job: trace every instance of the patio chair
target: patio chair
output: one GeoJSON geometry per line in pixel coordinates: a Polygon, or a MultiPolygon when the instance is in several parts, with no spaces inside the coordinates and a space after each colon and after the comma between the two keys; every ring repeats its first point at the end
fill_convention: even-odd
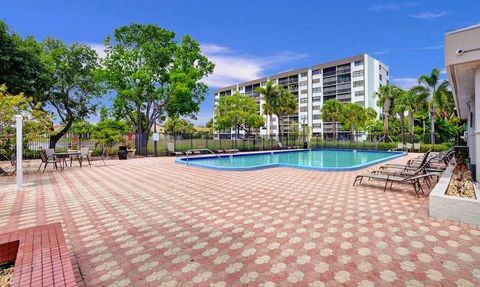
{"type": "Polygon", "coordinates": [[[408,151],[412,151],[413,149],[413,145],[410,143],[406,143],[405,145],[405,149],[408,151]]]}
{"type": "Polygon", "coordinates": [[[15,154],[12,154],[10,157],[6,155],[2,154],[0,154],[1,157],[6,159],[12,167],[7,170],[4,170],[4,169],[0,167],[0,175],[6,175],[4,176],[13,175],[16,173],[16,158],[15,154]]]}
{"type": "Polygon", "coordinates": [[[49,148],[44,150],[46,153],[47,158],[50,159],[54,159],[54,157],[55,149],[53,148],[49,148]]]}
{"type": "Polygon", "coordinates": [[[183,155],[183,153],[178,151],[175,151],[175,148],[174,143],[167,143],[167,149],[170,155],[176,155],[174,156],[183,155]]]}
{"type": "Polygon", "coordinates": [[[80,154],[79,159],[81,163],[83,160],[83,158],[86,158],[89,165],[90,167],[91,165],[91,158],[93,151],[87,147],[85,147],[80,149],[80,154]]]}
{"type": "Polygon", "coordinates": [[[379,168],[381,169],[387,167],[393,168],[394,167],[399,167],[403,168],[407,166],[412,167],[412,166],[417,167],[424,165],[427,161],[431,152],[431,150],[429,150],[421,157],[421,161],[420,162],[416,162],[411,160],[408,161],[406,165],[402,164],[386,164],[379,168]]]}
{"type": "Polygon", "coordinates": [[[413,149],[414,153],[416,151],[420,152],[421,148],[421,144],[419,143],[413,143],[413,149]]]}
{"type": "Polygon", "coordinates": [[[46,150],[40,150],[39,152],[40,158],[42,162],[41,162],[37,171],[38,173],[43,164],[44,166],[43,173],[44,173],[48,164],[50,163],[54,166],[57,171],[58,167],[58,161],[53,155],[53,153],[51,158],[48,157],[47,152],[46,150]]]}
{"type": "Polygon", "coordinates": [[[402,143],[397,143],[397,147],[394,149],[393,149],[394,151],[403,150],[405,149],[405,145],[402,143]]]}

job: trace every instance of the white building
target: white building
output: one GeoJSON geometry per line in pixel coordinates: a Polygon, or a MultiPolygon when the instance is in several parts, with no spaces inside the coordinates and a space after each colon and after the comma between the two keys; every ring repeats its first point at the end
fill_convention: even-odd
{"type": "Polygon", "coordinates": [[[480,178],[480,170],[479,166],[480,162],[480,24],[446,33],[445,40],[445,61],[446,69],[453,93],[457,111],[460,118],[468,121],[466,137],[468,143],[471,163],[477,182],[480,178]]]}
{"type": "MultiPolygon", "coordinates": [[[[283,132],[288,133],[292,122],[298,123],[300,130],[302,123],[308,124],[310,132],[314,135],[330,135],[333,131],[332,123],[323,123],[320,117],[320,108],[326,100],[335,99],[345,103],[350,102],[359,104],[365,107],[372,107],[379,113],[374,95],[378,90],[380,86],[388,84],[389,80],[389,68],[382,62],[366,54],[359,55],[299,69],[289,71],[263,78],[226,87],[215,91],[215,110],[221,97],[230,95],[236,92],[243,94],[250,95],[256,99],[260,107],[260,113],[263,114],[263,97],[256,92],[256,88],[265,85],[268,80],[287,89],[298,96],[298,113],[289,117],[284,123],[283,132]]],[[[265,126],[256,131],[260,136],[278,136],[278,118],[264,115],[265,126]]],[[[219,135],[225,138],[230,136],[234,131],[225,131],[219,135]]]]}

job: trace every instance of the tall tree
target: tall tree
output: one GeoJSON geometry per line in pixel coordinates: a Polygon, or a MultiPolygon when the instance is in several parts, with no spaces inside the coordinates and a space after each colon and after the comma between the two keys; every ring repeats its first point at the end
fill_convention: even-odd
{"type": "Polygon", "coordinates": [[[397,87],[390,85],[385,85],[380,87],[378,91],[374,94],[377,98],[377,106],[382,107],[383,117],[383,134],[384,132],[383,140],[386,141],[389,137],[389,126],[390,114],[392,110],[394,98],[397,91],[397,87]]]}
{"type": "Polygon", "coordinates": [[[404,144],[406,143],[405,128],[405,114],[407,110],[407,102],[408,92],[400,88],[397,88],[394,99],[393,110],[393,112],[397,114],[399,116],[400,124],[400,128],[402,143],[404,144]]]}
{"type": "Polygon", "coordinates": [[[217,130],[231,129],[236,123],[240,129],[244,130],[248,137],[249,136],[252,128],[258,128],[264,125],[264,119],[259,113],[259,106],[253,98],[247,95],[243,95],[236,93],[232,94],[234,95],[221,97],[216,111],[215,124],[217,130]]]}
{"type": "Polygon", "coordinates": [[[365,126],[365,122],[367,118],[366,111],[361,105],[354,103],[346,103],[343,107],[342,115],[340,120],[342,124],[343,128],[350,130],[351,136],[351,141],[355,141],[356,137],[356,133],[360,130],[365,126]]]}
{"type": "Polygon", "coordinates": [[[103,75],[108,88],[117,91],[113,107],[116,115],[128,121],[138,133],[149,133],[154,122],[166,116],[172,117],[185,116],[194,117],[207,92],[207,86],[201,82],[204,77],[212,73],[214,66],[201,52],[199,44],[189,36],[183,36],[180,43],[175,42],[175,33],[161,28],[155,25],[132,24],[115,29],[113,37],[107,37],[105,41],[106,49],[106,57],[103,62],[104,70],[103,75]]]}
{"type": "Polygon", "coordinates": [[[42,93],[47,87],[48,77],[45,72],[45,67],[41,60],[42,51],[43,49],[41,43],[39,43],[32,37],[22,38],[18,35],[11,32],[6,24],[0,20],[0,84],[5,84],[8,92],[12,94],[17,94],[22,93],[28,97],[32,97],[35,101],[37,95],[42,93]]]}
{"type": "Polygon", "coordinates": [[[409,140],[412,144],[414,140],[415,122],[415,115],[420,112],[427,108],[427,101],[428,95],[422,87],[416,86],[408,90],[403,93],[401,98],[402,100],[402,104],[407,112],[408,126],[409,140]]]}
{"type": "Polygon", "coordinates": [[[74,122],[83,119],[96,112],[96,103],[94,103],[94,99],[102,94],[102,86],[96,75],[99,66],[97,54],[90,46],[76,43],[67,45],[57,39],[47,38],[44,43],[44,52],[43,61],[47,69],[50,80],[49,89],[38,99],[43,103],[54,110],[64,126],[57,134],[50,136],[50,148],[54,148],[57,142],[63,135],[67,133],[74,122]]]}
{"type": "Polygon", "coordinates": [[[164,126],[165,130],[172,133],[172,134],[177,133],[192,134],[195,130],[194,125],[189,121],[185,119],[177,117],[175,118],[168,118],[164,126]]]}
{"type": "Polygon", "coordinates": [[[344,107],[342,103],[337,100],[333,99],[329,100],[327,100],[323,105],[321,109],[321,118],[325,124],[325,122],[331,122],[333,125],[333,137],[335,141],[337,138],[337,123],[340,122],[343,116],[343,111],[344,107]]]}
{"type": "Polygon", "coordinates": [[[421,85],[428,91],[430,98],[429,106],[431,122],[431,143],[434,144],[435,142],[435,113],[436,107],[439,103],[439,99],[443,97],[445,90],[447,89],[448,83],[447,81],[440,81],[440,71],[438,68],[434,68],[429,75],[421,75],[418,79],[419,84],[421,85]]]}

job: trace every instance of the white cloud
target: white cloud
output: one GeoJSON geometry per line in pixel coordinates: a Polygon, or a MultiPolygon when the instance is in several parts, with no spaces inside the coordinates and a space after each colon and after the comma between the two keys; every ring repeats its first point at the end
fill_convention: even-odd
{"type": "Polygon", "coordinates": [[[389,3],[384,3],[371,6],[370,9],[371,10],[379,12],[388,11],[396,11],[407,8],[417,6],[420,4],[416,2],[401,2],[393,3],[395,2],[391,2],[389,3]]]}
{"type": "Polygon", "coordinates": [[[413,48],[393,49],[388,49],[375,52],[374,52],[371,54],[380,55],[389,54],[395,52],[413,52],[417,51],[436,50],[443,49],[443,45],[438,45],[434,46],[430,46],[413,48]]]}
{"type": "Polygon", "coordinates": [[[411,14],[410,17],[411,17],[424,20],[433,20],[437,18],[442,17],[448,14],[448,13],[444,11],[436,12],[429,11],[425,11],[425,12],[415,14],[411,14]]]}
{"type": "Polygon", "coordinates": [[[242,82],[256,79],[264,76],[264,72],[267,68],[271,68],[280,64],[290,62],[307,57],[307,54],[296,53],[288,51],[278,53],[272,56],[266,57],[262,57],[255,55],[249,55],[229,48],[224,46],[213,44],[202,44],[202,51],[211,61],[215,63],[215,68],[213,74],[203,80],[210,87],[223,87],[242,82]]]}
{"type": "Polygon", "coordinates": [[[105,58],[106,54],[104,50],[105,50],[105,45],[101,43],[87,43],[87,45],[88,45],[97,52],[97,55],[101,58],[105,58]]]}
{"type": "Polygon", "coordinates": [[[395,78],[391,80],[392,84],[393,84],[400,87],[404,89],[409,89],[413,87],[414,86],[418,85],[418,79],[416,78],[410,77],[407,77],[403,78],[395,78]]]}
{"type": "Polygon", "coordinates": [[[443,75],[447,75],[447,73],[446,68],[445,68],[441,69],[441,70],[440,74],[443,75]]]}

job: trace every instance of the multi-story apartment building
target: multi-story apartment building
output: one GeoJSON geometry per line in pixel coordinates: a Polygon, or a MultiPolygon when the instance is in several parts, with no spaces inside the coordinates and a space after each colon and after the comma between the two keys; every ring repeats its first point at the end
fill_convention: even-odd
{"type": "MultiPolygon", "coordinates": [[[[264,115],[265,125],[255,132],[259,135],[266,136],[278,136],[279,122],[276,116],[268,116],[263,113],[264,100],[262,95],[256,92],[256,88],[265,85],[268,80],[287,89],[298,97],[298,112],[284,121],[283,132],[288,133],[292,123],[297,123],[300,129],[302,124],[307,124],[311,133],[315,135],[330,135],[333,131],[332,123],[322,122],[320,115],[320,110],[324,102],[330,99],[336,99],[344,103],[351,102],[359,104],[365,107],[372,107],[379,113],[380,111],[376,104],[376,99],[374,95],[378,90],[380,86],[388,84],[389,80],[389,68],[382,62],[366,54],[354,56],[304,68],[297,69],[219,89],[215,93],[215,110],[221,97],[230,95],[236,92],[254,97],[259,105],[259,113],[264,115]]],[[[234,131],[225,131],[218,134],[224,138],[229,137],[234,131]]]]}

